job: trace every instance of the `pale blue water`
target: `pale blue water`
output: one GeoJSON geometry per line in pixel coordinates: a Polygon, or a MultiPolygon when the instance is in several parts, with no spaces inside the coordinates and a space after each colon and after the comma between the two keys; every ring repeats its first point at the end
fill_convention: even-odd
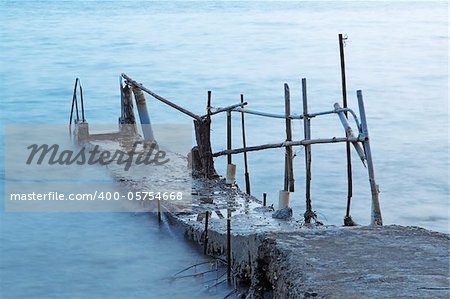
{"type": "MultiPolygon", "coordinates": [[[[335,101],[340,101],[340,78],[337,33],[348,33],[349,39],[346,50],[349,98],[349,105],[357,111],[355,89],[363,89],[365,100],[385,224],[419,225],[434,230],[448,232],[449,206],[448,168],[448,4],[444,2],[186,2],[1,1],[0,6],[0,95],[3,126],[9,123],[67,123],[74,77],[80,77],[84,85],[88,119],[93,127],[96,123],[115,122],[119,114],[118,74],[124,72],[166,97],[199,113],[205,110],[207,89],[213,90],[213,105],[222,106],[237,103],[242,92],[253,109],[283,113],[283,82],[290,83],[293,112],[301,113],[300,77],[308,78],[310,111],[330,110],[335,101]]],[[[197,251],[179,238],[172,239],[164,229],[160,231],[150,218],[125,214],[10,214],[1,212],[1,249],[2,298],[43,297],[151,297],[163,294],[179,297],[223,296],[223,289],[214,294],[204,292],[202,284],[192,280],[187,283],[164,283],[167,276],[201,258],[197,251]],[[163,251],[162,261],[154,259],[163,251]]],[[[344,145],[313,146],[313,207],[323,222],[340,225],[345,213],[346,191],[344,145]]],[[[253,194],[269,193],[269,203],[276,203],[278,190],[283,188],[283,151],[279,149],[249,154],[249,162],[253,194]]],[[[357,223],[368,224],[370,215],[370,194],[366,171],[354,157],[354,201],[352,214],[357,223]]],[[[284,123],[248,116],[248,145],[284,141],[284,123]]],[[[303,150],[298,148],[295,161],[296,189],[290,200],[297,218],[304,212],[304,177],[303,150]]],[[[152,100],[149,104],[153,123],[190,123],[190,119],[152,100]]],[[[343,136],[343,132],[336,116],[313,119],[313,137],[343,136]]],[[[221,115],[213,119],[213,143],[215,151],[225,148],[225,116],[221,115]]],[[[240,146],[239,115],[234,115],[234,146],[240,146]]],[[[302,124],[294,122],[295,139],[302,139],[302,124]]],[[[215,163],[222,174],[227,159],[220,158],[215,163]]],[[[242,186],[242,161],[237,157],[239,182],[242,186]]]]}

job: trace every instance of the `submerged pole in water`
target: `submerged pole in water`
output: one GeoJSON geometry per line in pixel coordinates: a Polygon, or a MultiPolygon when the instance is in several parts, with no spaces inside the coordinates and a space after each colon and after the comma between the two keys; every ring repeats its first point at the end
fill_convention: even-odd
{"type": "Polygon", "coordinates": [[[371,188],[372,202],[371,225],[376,226],[383,226],[379,198],[379,187],[376,183],[373,162],[371,152],[367,123],[365,109],[363,100],[362,91],[358,89],[357,94],[361,123],[361,133],[364,138],[363,144],[366,156],[370,187],[371,188]]]}
{"type": "MultiPolygon", "coordinates": [[[[306,210],[304,214],[305,223],[310,223],[311,219],[315,219],[316,217],[315,213],[312,211],[311,194],[310,190],[311,188],[311,145],[307,144],[305,147],[305,156],[306,178],[306,210]]],[[[306,78],[302,78],[302,88],[303,110],[304,132],[304,140],[310,140],[311,136],[310,119],[308,115],[307,90],[306,78]]]]}
{"type": "Polygon", "coordinates": [[[158,213],[157,211],[158,217],[158,221],[160,224],[162,220],[161,217],[161,209],[160,200],[158,199],[157,203],[158,213]]]}
{"type": "MultiPolygon", "coordinates": [[[[286,146],[285,151],[285,172],[284,187],[284,191],[290,192],[294,192],[294,186],[293,163],[293,155],[292,146],[286,146]]],[[[288,84],[284,83],[285,103],[285,114],[286,120],[285,118],[286,134],[286,141],[292,141],[292,126],[290,116],[291,112],[290,105],[290,92],[288,84]]]]}
{"type": "Polygon", "coordinates": [[[227,212],[227,276],[229,283],[231,280],[231,211],[228,207],[227,212]]]}
{"type": "Polygon", "coordinates": [[[137,107],[140,120],[145,141],[150,143],[155,142],[156,142],[154,136],[149,116],[145,97],[142,90],[138,87],[133,85],[132,89],[134,94],[137,107]]]}
{"type": "Polygon", "coordinates": [[[204,252],[205,256],[207,254],[208,238],[208,229],[209,215],[209,211],[206,211],[205,216],[205,225],[204,242],[204,252]]]}
{"type": "MultiPolygon", "coordinates": [[[[248,169],[247,152],[244,152],[244,172],[246,188],[246,193],[250,195],[251,193],[250,184],[250,180],[249,176],[248,169]]],[[[242,132],[243,148],[246,148],[246,144],[245,125],[245,119],[244,112],[241,112],[241,118],[242,132]]],[[[244,101],[244,96],[245,95],[241,94],[241,102],[243,105],[244,101]]]]}
{"type": "MultiPolygon", "coordinates": [[[[346,214],[344,220],[344,226],[351,226],[355,225],[350,214],[350,210],[352,195],[352,165],[351,156],[350,143],[346,141],[346,147],[347,169],[347,199],[346,214]]],[[[342,34],[339,34],[340,62],[341,68],[342,90],[343,104],[343,108],[348,108],[347,99],[346,76],[345,71],[344,43],[345,39],[342,34]]],[[[346,111],[345,116],[348,120],[348,114],[346,111]]]]}

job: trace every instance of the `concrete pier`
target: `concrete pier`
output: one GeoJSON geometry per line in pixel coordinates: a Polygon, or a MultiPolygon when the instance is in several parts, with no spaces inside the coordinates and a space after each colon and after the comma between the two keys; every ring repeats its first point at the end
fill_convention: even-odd
{"type": "MultiPolygon", "coordinates": [[[[256,206],[246,211],[239,201],[243,199],[255,201],[238,190],[230,190],[229,194],[230,198],[238,198],[236,215],[232,217],[232,271],[235,279],[250,286],[249,293],[253,298],[262,298],[266,296],[279,298],[449,298],[449,257],[450,239],[449,235],[430,231],[416,227],[406,227],[393,225],[380,227],[363,227],[305,226],[302,222],[273,219],[271,210],[256,206]]],[[[208,253],[215,256],[224,254],[226,249],[226,219],[213,218],[209,220],[208,243],[208,253]]],[[[204,223],[189,215],[170,215],[171,218],[182,225],[188,239],[203,243],[204,223]]],[[[220,190],[220,181],[215,187],[220,190]]]]}
{"type": "MultiPolygon", "coordinates": [[[[192,205],[185,211],[164,213],[170,223],[175,224],[183,230],[188,240],[195,242],[204,248],[205,224],[205,212],[210,211],[208,227],[206,254],[226,260],[227,252],[227,212],[231,210],[231,274],[235,283],[247,287],[247,298],[449,298],[449,257],[450,235],[414,227],[391,226],[371,227],[339,227],[323,225],[306,224],[302,221],[273,219],[273,207],[263,207],[259,200],[242,192],[237,186],[225,185],[225,178],[213,179],[198,179],[193,179],[192,192],[192,205]]],[[[134,190],[151,190],[152,186],[131,176],[120,168],[111,169],[111,173],[128,191],[131,184],[134,190]]],[[[185,157],[168,153],[174,164],[159,171],[160,176],[164,176],[164,171],[170,172],[172,179],[177,180],[174,170],[179,162],[180,168],[188,162],[185,157]]],[[[103,147],[113,147],[118,145],[97,141],[90,141],[103,147]]]]}

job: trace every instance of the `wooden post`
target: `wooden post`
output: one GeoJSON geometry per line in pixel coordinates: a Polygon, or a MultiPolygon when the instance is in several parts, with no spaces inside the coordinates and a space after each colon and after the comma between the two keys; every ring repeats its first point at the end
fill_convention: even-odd
{"type": "Polygon", "coordinates": [[[158,200],[157,203],[158,213],[157,211],[158,215],[158,221],[160,224],[162,220],[161,217],[161,209],[160,200],[158,200]]]}
{"type": "Polygon", "coordinates": [[[82,122],[85,122],[86,121],[85,117],[84,108],[84,104],[83,91],[82,87],[81,82],[79,82],[80,98],[81,106],[82,118],[82,122]]]}
{"type": "MultiPolygon", "coordinates": [[[[246,193],[250,195],[251,195],[250,183],[249,172],[248,174],[248,169],[247,152],[244,152],[244,170],[246,189],[246,193]]],[[[245,119],[244,112],[241,112],[241,118],[242,132],[243,148],[246,148],[246,144],[245,127],[245,119]]],[[[244,97],[242,93],[241,96],[241,102],[243,105],[244,101],[244,97]]]]}
{"type": "Polygon", "coordinates": [[[267,197],[267,193],[263,193],[263,206],[266,207],[267,201],[266,203],[267,197]]]}
{"type": "MultiPolygon", "coordinates": [[[[310,223],[311,219],[315,218],[315,214],[312,210],[311,195],[310,188],[311,190],[311,145],[305,145],[305,156],[306,178],[306,211],[304,215],[305,223],[310,223]]],[[[311,136],[310,119],[308,115],[307,90],[306,78],[302,78],[302,88],[303,110],[304,132],[304,140],[310,140],[311,136]]]]}
{"type": "Polygon", "coordinates": [[[212,95],[211,91],[208,91],[207,109],[207,117],[210,118],[211,116],[211,101],[212,95]]]}
{"type": "MultiPolygon", "coordinates": [[[[346,141],[346,147],[347,169],[347,201],[346,214],[344,220],[344,226],[350,226],[355,225],[353,221],[350,214],[350,210],[352,195],[352,167],[351,156],[350,143],[346,141]]],[[[345,68],[344,45],[344,39],[342,34],[339,34],[340,61],[341,67],[342,90],[343,104],[343,108],[348,108],[347,99],[346,79],[345,68]]],[[[348,114],[349,113],[345,112],[345,117],[348,118],[348,114]]]]}
{"type": "Polygon", "coordinates": [[[119,126],[121,134],[130,135],[134,136],[137,132],[136,121],[134,113],[132,94],[131,88],[128,85],[122,86],[122,83],[120,83],[121,87],[121,104],[122,110],[121,115],[119,119],[119,126]]]}
{"type": "Polygon", "coordinates": [[[205,226],[204,243],[204,252],[205,256],[207,254],[208,238],[208,229],[209,215],[209,211],[206,211],[205,216],[205,226]]]}
{"type": "Polygon", "coordinates": [[[369,179],[371,191],[372,199],[372,203],[371,224],[375,226],[383,226],[381,212],[379,200],[379,189],[376,183],[373,162],[371,152],[367,123],[364,104],[363,100],[362,91],[358,89],[357,93],[358,103],[360,115],[362,135],[364,136],[364,140],[363,144],[366,156],[369,179]]]}
{"type": "MultiPolygon", "coordinates": [[[[227,113],[227,149],[230,150],[231,150],[232,146],[232,138],[231,133],[232,135],[231,129],[232,131],[231,116],[231,111],[228,110],[226,113],[227,113]]],[[[233,155],[229,154],[227,156],[227,164],[232,164],[232,156],[233,155]]]]}
{"type": "MultiPolygon", "coordinates": [[[[294,192],[294,187],[293,164],[293,157],[292,146],[286,146],[285,151],[285,172],[284,187],[284,191],[294,192]]],[[[286,141],[292,141],[292,128],[290,116],[291,115],[290,104],[290,92],[288,84],[284,84],[285,99],[286,135],[286,141]]]]}
{"type": "Polygon", "coordinates": [[[133,86],[132,88],[134,95],[137,107],[140,120],[144,137],[145,142],[155,142],[155,140],[149,116],[145,97],[143,92],[139,87],[133,86]]]}
{"type": "Polygon", "coordinates": [[[231,211],[228,207],[227,212],[227,275],[228,281],[231,281],[231,262],[232,264],[231,257],[231,211]]]}
{"type": "MultiPolygon", "coordinates": [[[[210,136],[211,118],[211,106],[212,96],[211,91],[208,91],[207,108],[207,114],[205,118],[201,119],[194,119],[194,125],[197,147],[194,147],[191,158],[195,160],[194,153],[198,153],[199,164],[199,169],[194,169],[198,172],[204,176],[202,177],[212,178],[217,176],[214,165],[214,161],[212,156],[212,152],[210,136]]],[[[191,162],[195,165],[198,163],[191,162]]]]}

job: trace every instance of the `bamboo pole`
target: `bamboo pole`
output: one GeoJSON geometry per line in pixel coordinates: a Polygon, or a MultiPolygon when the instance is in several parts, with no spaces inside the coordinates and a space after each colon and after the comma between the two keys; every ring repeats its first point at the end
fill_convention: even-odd
{"type": "Polygon", "coordinates": [[[322,144],[335,143],[348,142],[346,141],[353,142],[363,142],[362,138],[358,137],[333,137],[331,138],[323,138],[306,140],[286,142],[267,144],[256,146],[250,146],[250,147],[234,149],[230,150],[226,150],[214,153],[212,157],[217,157],[230,154],[238,154],[240,153],[256,151],[268,149],[279,148],[289,146],[302,146],[314,144],[322,144]]]}
{"type": "Polygon", "coordinates": [[[172,102],[153,92],[142,85],[142,84],[138,83],[128,76],[126,74],[122,73],[122,77],[130,84],[138,88],[147,93],[156,99],[164,103],[181,112],[193,118],[198,121],[201,121],[202,118],[194,113],[172,102]]]}
{"type": "MultiPolygon", "coordinates": [[[[337,113],[346,133],[347,138],[348,137],[355,137],[352,129],[348,122],[348,121],[343,111],[337,102],[334,105],[336,111],[338,111],[337,113]]],[[[348,142],[349,144],[351,143],[354,147],[360,158],[363,164],[365,165],[365,154],[363,149],[359,143],[355,142],[348,142]]]]}
{"type": "MultiPolygon", "coordinates": [[[[305,145],[305,157],[306,179],[306,211],[304,215],[305,223],[310,223],[312,218],[313,219],[315,215],[312,210],[311,195],[310,188],[311,190],[311,145],[305,145]]],[[[308,116],[307,90],[307,85],[306,80],[304,77],[302,80],[302,93],[303,105],[304,137],[305,140],[311,140],[311,135],[310,120],[308,116]]]]}
{"type": "MultiPolygon", "coordinates": [[[[250,195],[251,195],[250,180],[248,171],[248,167],[247,152],[244,152],[244,172],[246,188],[246,193],[250,195]]],[[[243,112],[241,112],[241,118],[242,134],[243,148],[246,148],[246,144],[245,125],[245,117],[243,112]]],[[[241,104],[244,104],[244,97],[242,93],[240,96],[241,104]]]]}
{"type": "MultiPolygon", "coordinates": [[[[240,103],[228,106],[221,108],[217,108],[216,110],[212,111],[211,111],[209,115],[214,115],[219,113],[226,112],[231,110],[234,111],[234,109],[238,108],[239,107],[243,107],[247,105],[249,103],[245,102],[242,102],[240,103]]],[[[205,115],[201,117],[205,117],[205,115]]]]}
{"type": "MultiPolygon", "coordinates": [[[[232,135],[231,137],[232,132],[231,115],[231,111],[227,111],[227,150],[231,150],[232,144],[232,135]]],[[[232,164],[232,154],[230,153],[228,154],[227,155],[227,165],[232,164]]]]}
{"type": "MultiPolygon", "coordinates": [[[[353,195],[353,191],[352,184],[353,186],[352,173],[352,165],[351,156],[350,143],[346,141],[346,148],[347,170],[347,199],[346,214],[344,220],[344,225],[349,226],[355,225],[350,215],[351,200],[353,195]]],[[[342,92],[343,102],[343,108],[348,108],[347,99],[346,76],[345,69],[344,43],[343,34],[339,34],[340,61],[341,65],[342,92]]],[[[345,118],[349,119],[348,118],[348,114],[349,113],[345,112],[345,118]]]]}
{"type": "Polygon", "coordinates": [[[364,104],[363,98],[361,89],[357,91],[358,104],[360,113],[362,134],[364,138],[363,144],[366,155],[368,172],[372,198],[372,203],[371,224],[374,226],[381,226],[383,225],[381,212],[379,200],[379,189],[376,183],[373,162],[371,152],[367,123],[364,104]]]}
{"type": "MultiPolygon", "coordinates": [[[[294,186],[293,163],[293,157],[292,146],[285,146],[285,172],[284,187],[284,191],[294,192],[294,186]]],[[[288,142],[292,141],[292,122],[290,118],[291,111],[290,106],[290,92],[288,84],[284,83],[285,103],[285,111],[286,141],[288,142]]]]}

